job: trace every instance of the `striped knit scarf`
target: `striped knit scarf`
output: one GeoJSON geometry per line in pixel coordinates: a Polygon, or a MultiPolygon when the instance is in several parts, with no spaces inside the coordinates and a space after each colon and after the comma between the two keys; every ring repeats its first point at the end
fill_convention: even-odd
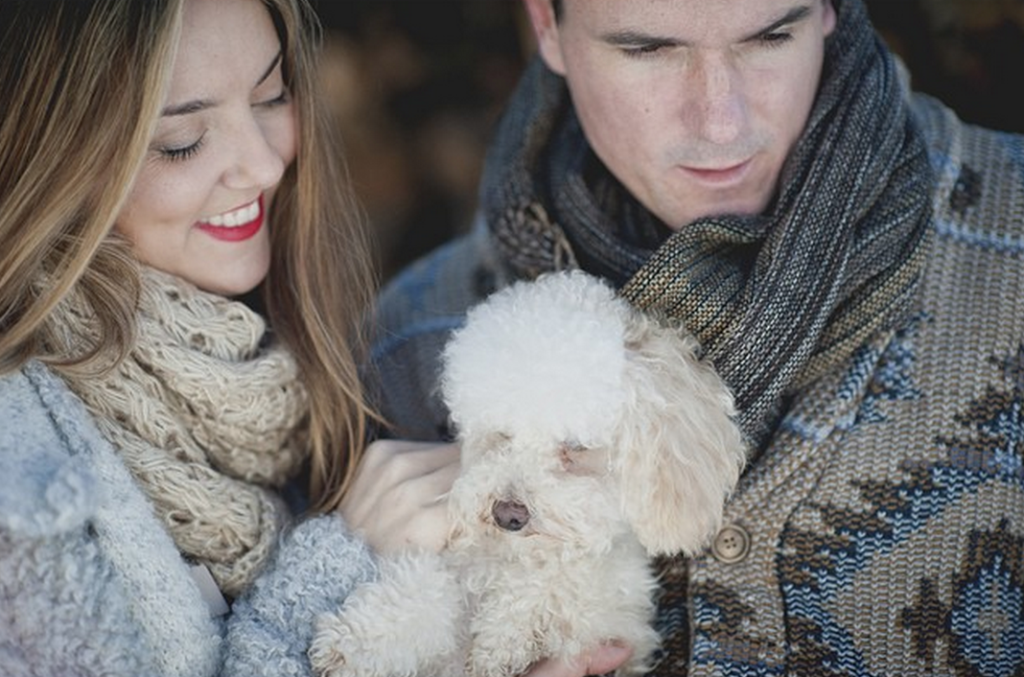
{"type": "Polygon", "coordinates": [[[898,322],[907,310],[924,263],[932,181],[924,146],[910,120],[896,63],[871,27],[861,0],[834,1],[838,12],[837,28],[827,42],[821,86],[806,128],[784,168],[775,202],[764,215],[703,218],[674,234],[633,199],[596,158],[582,134],[563,80],[534,60],[500,125],[486,165],[481,201],[501,255],[515,276],[529,278],[547,270],[578,266],[611,279],[636,307],[683,320],[736,394],[741,424],[755,449],[763,447],[776,423],[786,395],[849,356],[867,337],[898,322]]]}

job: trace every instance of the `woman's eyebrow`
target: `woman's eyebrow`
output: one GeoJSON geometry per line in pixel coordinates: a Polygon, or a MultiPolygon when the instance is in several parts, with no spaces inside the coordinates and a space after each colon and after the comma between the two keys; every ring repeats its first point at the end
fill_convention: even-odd
{"type": "MultiPolygon", "coordinates": [[[[185,115],[201,111],[216,106],[216,101],[209,99],[198,99],[178,104],[172,105],[163,109],[161,115],[164,117],[171,117],[185,115]]],[[[279,51],[272,60],[270,64],[257,80],[254,86],[254,88],[259,86],[269,78],[281,62],[283,57],[283,52],[279,51]]]]}
{"type": "Polygon", "coordinates": [[[165,107],[161,113],[163,117],[169,117],[186,115],[207,109],[212,107],[216,104],[213,100],[205,99],[200,99],[165,107]]]}
{"type": "Polygon", "coordinates": [[[268,67],[255,84],[253,88],[257,87],[269,78],[281,62],[283,57],[283,52],[279,51],[273,59],[268,67]]]}

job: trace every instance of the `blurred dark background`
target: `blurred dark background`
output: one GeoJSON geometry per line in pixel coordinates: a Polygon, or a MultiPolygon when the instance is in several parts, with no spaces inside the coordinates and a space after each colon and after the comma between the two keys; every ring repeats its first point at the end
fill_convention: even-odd
{"type": "MultiPolygon", "coordinates": [[[[359,195],[376,232],[381,268],[385,279],[411,260],[465,230],[472,216],[484,149],[498,114],[535,46],[519,0],[318,0],[315,4],[326,31],[325,83],[345,146],[346,157],[359,195]]],[[[935,95],[956,110],[966,121],[1008,131],[1024,132],[1024,0],[866,0],[873,21],[891,47],[906,61],[916,89],[935,95]]]]}

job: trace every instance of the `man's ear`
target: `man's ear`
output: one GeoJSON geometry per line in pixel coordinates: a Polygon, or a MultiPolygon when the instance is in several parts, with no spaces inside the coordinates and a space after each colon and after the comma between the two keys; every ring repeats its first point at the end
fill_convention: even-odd
{"type": "Polygon", "coordinates": [[[535,34],[540,54],[549,68],[560,75],[565,75],[565,69],[562,54],[558,20],[555,15],[552,0],[523,0],[528,15],[535,34]]]}
{"type": "Polygon", "coordinates": [[[825,36],[831,35],[835,28],[837,21],[837,15],[835,7],[832,0],[823,0],[823,31],[825,36]]]}

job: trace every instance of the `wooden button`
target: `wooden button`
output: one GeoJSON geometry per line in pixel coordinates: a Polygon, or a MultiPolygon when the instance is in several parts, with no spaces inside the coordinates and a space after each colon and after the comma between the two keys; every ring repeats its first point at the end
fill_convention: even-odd
{"type": "Polygon", "coordinates": [[[719,561],[725,563],[734,563],[742,561],[748,555],[750,548],[750,536],[741,526],[730,524],[721,528],[712,545],[712,554],[719,561]]]}

